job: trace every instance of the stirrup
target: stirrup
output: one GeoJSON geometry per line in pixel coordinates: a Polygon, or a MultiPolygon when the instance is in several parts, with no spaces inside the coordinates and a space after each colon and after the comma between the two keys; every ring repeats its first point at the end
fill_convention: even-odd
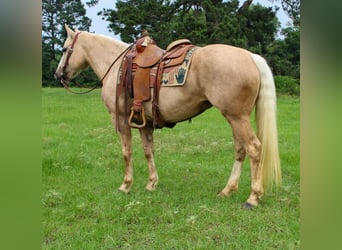
{"type": "Polygon", "coordinates": [[[141,107],[141,116],[143,121],[142,124],[137,124],[132,122],[132,119],[134,115],[134,111],[135,112],[133,107],[132,106],[131,111],[128,121],[128,125],[131,127],[136,128],[142,128],[146,126],[146,120],[144,112],[144,107],[141,107]]]}

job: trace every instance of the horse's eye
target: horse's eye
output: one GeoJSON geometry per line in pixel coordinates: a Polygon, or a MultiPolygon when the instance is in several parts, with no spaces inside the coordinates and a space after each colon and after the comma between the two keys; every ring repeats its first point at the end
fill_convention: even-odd
{"type": "Polygon", "coordinates": [[[62,51],[63,53],[67,51],[67,48],[63,48],[62,51]]]}

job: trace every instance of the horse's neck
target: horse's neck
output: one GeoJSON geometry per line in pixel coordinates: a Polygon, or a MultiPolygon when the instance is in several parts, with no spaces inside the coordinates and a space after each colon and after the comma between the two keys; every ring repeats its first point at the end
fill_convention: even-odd
{"type": "MultiPolygon", "coordinates": [[[[86,40],[84,44],[85,51],[87,58],[87,60],[90,66],[97,75],[99,79],[102,79],[111,65],[120,55],[124,49],[128,47],[128,44],[100,35],[88,34],[90,36],[86,40]]],[[[115,64],[120,65],[122,59],[120,58],[115,64]]]]}

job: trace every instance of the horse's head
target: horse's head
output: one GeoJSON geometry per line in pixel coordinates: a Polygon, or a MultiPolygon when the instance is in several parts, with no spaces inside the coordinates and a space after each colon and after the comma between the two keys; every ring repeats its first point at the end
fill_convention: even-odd
{"type": "Polygon", "coordinates": [[[65,28],[67,32],[67,38],[63,46],[63,54],[60,60],[56,71],[54,75],[56,79],[67,83],[74,77],[83,69],[88,65],[81,47],[78,41],[78,39],[81,33],[80,31],[74,31],[69,28],[67,24],[65,24],[65,28]]]}

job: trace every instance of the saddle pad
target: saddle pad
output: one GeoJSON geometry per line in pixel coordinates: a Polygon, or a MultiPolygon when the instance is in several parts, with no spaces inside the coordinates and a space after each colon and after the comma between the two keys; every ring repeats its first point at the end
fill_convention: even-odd
{"type": "Polygon", "coordinates": [[[191,60],[195,50],[198,48],[194,47],[187,52],[187,53],[182,64],[181,65],[176,67],[166,68],[163,73],[162,76],[160,84],[161,87],[166,87],[183,86],[185,82],[189,69],[191,62],[191,60]]]}

